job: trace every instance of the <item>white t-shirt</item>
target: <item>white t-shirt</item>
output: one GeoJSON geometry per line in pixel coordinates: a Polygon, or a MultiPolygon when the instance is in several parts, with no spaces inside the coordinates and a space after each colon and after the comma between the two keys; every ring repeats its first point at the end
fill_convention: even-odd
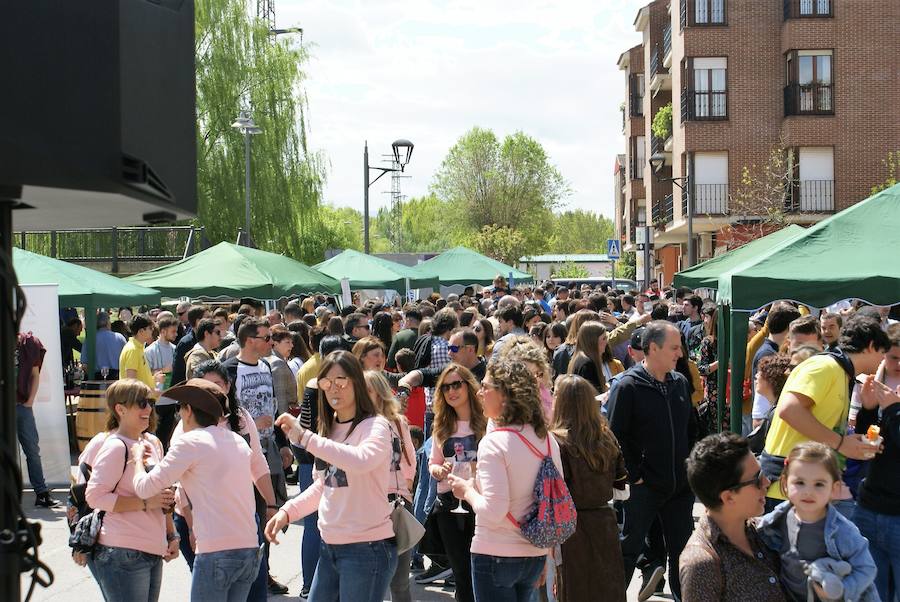
{"type": "MultiPolygon", "coordinates": [[[[265,362],[259,361],[255,364],[249,364],[238,359],[237,374],[234,385],[236,398],[240,406],[246,409],[255,420],[262,416],[267,415],[275,418],[276,407],[271,369],[265,362]]],[[[259,437],[272,437],[274,432],[273,427],[259,429],[259,437]]]]}
{"type": "Polygon", "coordinates": [[[292,371],[295,378],[296,379],[298,373],[304,362],[300,357],[294,357],[287,362],[292,371]]]}

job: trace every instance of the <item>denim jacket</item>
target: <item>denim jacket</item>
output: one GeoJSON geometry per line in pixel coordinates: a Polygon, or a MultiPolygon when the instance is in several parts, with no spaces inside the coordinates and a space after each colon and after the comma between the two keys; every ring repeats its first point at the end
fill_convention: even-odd
{"type": "MultiPolygon", "coordinates": [[[[828,554],[832,559],[848,561],[853,568],[852,572],[842,579],[844,590],[844,602],[880,602],[880,598],[874,585],[877,570],[873,559],[869,551],[867,539],[861,535],[857,527],[829,504],[827,511],[825,526],[825,543],[828,554]]],[[[765,545],[780,554],[783,546],[781,526],[791,505],[788,500],[777,506],[774,510],[758,519],[756,523],[757,531],[765,545]]]]}

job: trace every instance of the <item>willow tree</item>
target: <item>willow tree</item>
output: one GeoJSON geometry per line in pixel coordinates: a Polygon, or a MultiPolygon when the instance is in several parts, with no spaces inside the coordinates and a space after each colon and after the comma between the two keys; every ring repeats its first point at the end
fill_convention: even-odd
{"type": "Polygon", "coordinates": [[[251,138],[251,232],[254,243],[261,249],[285,253],[309,262],[320,260],[328,237],[323,235],[318,209],[325,177],[324,160],[307,149],[303,66],[308,62],[308,52],[295,36],[272,37],[266,23],[251,17],[246,0],[198,0],[196,4],[196,68],[198,136],[198,200],[200,220],[212,242],[236,239],[238,229],[244,225],[244,138],[231,125],[241,110],[249,110],[262,133],[251,138]]]}

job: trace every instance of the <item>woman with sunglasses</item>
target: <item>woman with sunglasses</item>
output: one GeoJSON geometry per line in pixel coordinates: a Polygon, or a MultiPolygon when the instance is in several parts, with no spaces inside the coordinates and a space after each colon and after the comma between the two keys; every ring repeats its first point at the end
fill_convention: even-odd
{"type": "Polygon", "coordinates": [[[293,443],[312,453],[316,459],[316,472],[314,484],[286,503],[266,525],[265,534],[269,541],[277,544],[276,533],[290,522],[294,522],[315,511],[319,512],[319,527],[322,540],[319,559],[310,593],[311,600],[352,600],[356,602],[381,602],[397,566],[397,550],[388,498],[391,451],[391,433],[388,421],[378,413],[368,393],[360,362],[351,352],[337,350],[324,359],[317,380],[319,392],[318,409],[318,434],[302,427],[297,419],[289,414],[280,415],[275,424],[286,432],[293,443]]]}
{"type": "Polygon", "coordinates": [[[434,420],[429,471],[437,483],[438,500],[431,509],[452,570],[456,586],[456,601],[461,602],[470,602],[474,600],[472,585],[470,549],[475,530],[475,516],[467,502],[462,502],[462,507],[469,512],[465,514],[451,512],[461,504],[454,498],[447,480],[456,463],[470,463],[473,475],[478,446],[486,431],[487,423],[478,396],[478,384],[473,375],[467,368],[452,362],[444,369],[437,382],[433,406],[434,420]]]}
{"type": "MultiPolygon", "coordinates": [[[[218,386],[208,380],[192,378],[185,383],[166,390],[163,395],[177,402],[184,433],[174,440],[164,458],[148,472],[139,462],[132,480],[136,494],[147,499],[176,482],[190,501],[196,545],[191,588],[192,602],[246,600],[259,571],[261,552],[258,542],[253,485],[252,450],[244,439],[230,429],[219,426],[226,397],[218,386]]],[[[137,458],[141,448],[133,446],[132,457],[137,458]]]]}
{"type": "Polygon", "coordinates": [[[178,540],[171,516],[164,513],[174,502],[174,492],[169,488],[162,488],[146,499],[138,497],[131,481],[138,464],[142,470],[144,463],[157,464],[163,459],[163,449],[159,440],[148,432],[155,428],[153,391],[145,384],[135,379],[122,379],[111,384],[107,391],[108,415],[106,429],[108,433],[93,462],[93,469],[86,488],[85,499],[90,507],[105,512],[94,554],[86,559],[106,602],[155,602],[159,597],[163,560],[169,561],[178,556],[178,540]],[[136,462],[132,459],[131,446],[139,448],[136,462]]]}
{"type": "Polygon", "coordinates": [[[473,329],[479,340],[478,355],[482,357],[489,357],[493,354],[494,336],[494,332],[492,322],[486,318],[482,318],[475,321],[473,329]]]}
{"type": "Polygon", "coordinates": [[[729,432],[709,435],[695,445],[687,461],[687,478],[696,497],[706,508],[680,556],[679,571],[682,599],[688,602],[710,602],[724,600],[751,600],[763,602],[779,602],[788,600],[779,583],[780,564],[778,555],[763,544],[752,520],[763,512],[769,480],[761,474],[760,467],[745,438],[729,432]]]}
{"type": "Polygon", "coordinates": [[[549,454],[559,474],[563,472],[558,444],[548,433],[541,402],[538,382],[523,363],[503,357],[490,362],[480,392],[485,417],[491,419],[497,427],[485,436],[478,445],[478,465],[475,479],[464,479],[452,474],[446,477],[455,497],[466,501],[474,511],[476,525],[471,547],[473,589],[478,600],[532,600],[540,583],[548,550],[536,547],[525,538],[519,527],[508,515],[518,521],[528,514],[534,503],[533,487],[542,462],[529,448],[530,446],[549,454]]]}
{"type": "MultiPolygon", "coordinates": [[[[399,499],[409,511],[413,511],[411,490],[416,471],[415,447],[412,440],[407,419],[400,412],[400,406],[389,384],[380,371],[368,370],[364,374],[368,393],[380,415],[387,419],[391,428],[391,457],[389,479],[388,499],[392,502],[399,499]]],[[[409,573],[412,548],[399,555],[396,569],[390,583],[391,598],[392,602],[411,602],[409,573]]]]}

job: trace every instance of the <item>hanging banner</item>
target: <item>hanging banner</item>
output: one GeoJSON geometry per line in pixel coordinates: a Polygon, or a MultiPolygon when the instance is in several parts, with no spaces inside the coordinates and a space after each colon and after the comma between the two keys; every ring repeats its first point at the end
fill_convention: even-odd
{"type": "MultiPolygon", "coordinates": [[[[40,374],[39,388],[33,407],[39,440],[41,463],[45,480],[49,487],[69,486],[70,480],[70,455],[61,353],[58,300],[58,285],[54,284],[21,285],[26,300],[27,306],[20,328],[21,332],[31,332],[41,341],[46,351],[40,374]]],[[[20,448],[20,466],[24,482],[28,482],[25,457],[20,448]]]]}

